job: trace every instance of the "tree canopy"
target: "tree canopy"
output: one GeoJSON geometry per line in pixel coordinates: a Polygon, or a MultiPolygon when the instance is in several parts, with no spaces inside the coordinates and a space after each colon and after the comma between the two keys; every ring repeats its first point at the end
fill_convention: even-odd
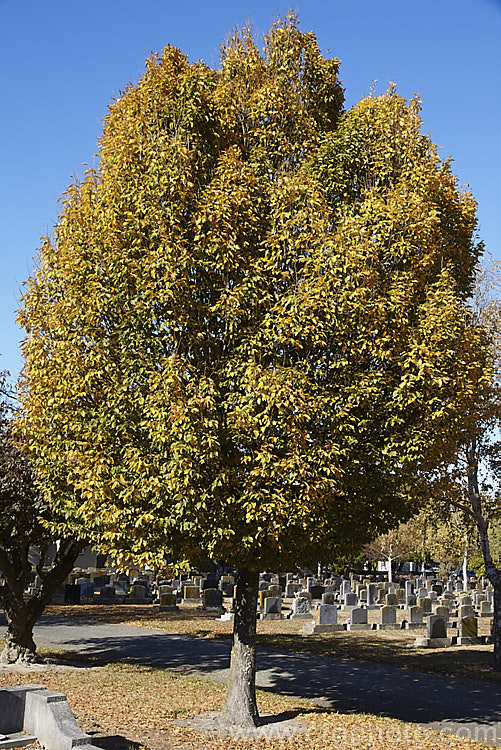
{"type": "Polygon", "coordinates": [[[24,406],[40,471],[62,473],[77,490],[73,500],[53,492],[53,502],[73,523],[92,524],[110,549],[144,555],[167,550],[176,557],[214,556],[249,570],[331,558],[356,536],[362,543],[410,514],[419,476],[454,457],[462,414],[486,375],[479,365],[480,327],[469,326],[466,306],[480,247],[475,238],[475,200],[458,186],[449,162],[442,163],[431,140],[422,134],[418,99],[407,103],[392,87],[382,96],[369,96],[345,113],[337,60],[322,57],[314,34],[301,32],[294,17],[274,24],[260,52],[249,29],[235,33],[222,48],[220,66],[216,71],[170,47],[147,62],[145,75],[110,106],[100,143],[98,168],[68,188],[53,238],[44,239],[38,269],[28,284],[20,319],[28,334],[25,341],[24,406]]]}

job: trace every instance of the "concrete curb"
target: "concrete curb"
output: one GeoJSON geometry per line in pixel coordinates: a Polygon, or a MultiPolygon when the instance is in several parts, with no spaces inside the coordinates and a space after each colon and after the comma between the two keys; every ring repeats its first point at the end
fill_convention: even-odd
{"type": "Polygon", "coordinates": [[[80,746],[86,750],[100,750],[92,742],[91,736],[82,732],[78,725],[70,708],[65,695],[48,690],[43,686],[34,684],[9,687],[0,690],[0,733],[7,736],[23,732],[36,737],[46,750],[70,750],[80,746]]]}

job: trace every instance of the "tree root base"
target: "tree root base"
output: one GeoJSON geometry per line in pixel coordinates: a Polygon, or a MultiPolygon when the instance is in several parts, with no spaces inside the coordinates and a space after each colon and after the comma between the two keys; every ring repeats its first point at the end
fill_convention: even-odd
{"type": "Polygon", "coordinates": [[[178,720],[176,724],[202,734],[207,734],[238,739],[284,739],[306,733],[309,728],[307,724],[299,718],[291,718],[290,715],[282,716],[267,715],[261,716],[259,726],[245,725],[238,725],[231,721],[223,711],[215,711],[198,715],[190,719],[178,720]]]}
{"type": "Polygon", "coordinates": [[[6,644],[0,655],[0,664],[18,664],[20,665],[43,664],[44,660],[34,652],[17,646],[6,644]]]}

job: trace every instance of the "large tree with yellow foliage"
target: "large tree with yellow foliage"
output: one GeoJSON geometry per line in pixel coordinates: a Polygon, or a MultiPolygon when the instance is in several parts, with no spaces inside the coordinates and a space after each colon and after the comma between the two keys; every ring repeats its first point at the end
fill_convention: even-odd
{"type": "Polygon", "coordinates": [[[322,57],[313,33],[301,33],[294,17],[274,24],[260,52],[248,29],[237,33],[223,46],[217,71],[200,62],[192,64],[172,46],[147,62],[145,75],[110,107],[100,144],[99,167],[68,189],[54,236],[43,241],[39,266],[26,291],[21,321],[25,328],[24,409],[40,473],[65,477],[77,489],[78,504],[54,490],[51,501],[67,516],[69,528],[90,523],[110,550],[147,558],[154,554],[193,559],[202,554],[225,559],[238,567],[234,641],[226,713],[231,722],[257,723],[254,650],[258,577],[260,569],[329,558],[357,538],[361,544],[409,514],[416,477],[455,455],[458,426],[483,374],[475,358],[481,330],[468,325],[464,302],[470,291],[479,249],[475,242],[475,202],[469,193],[460,191],[448,162],[442,163],[429,139],[422,135],[418,101],[405,102],[392,88],[383,96],[366,98],[345,114],[337,60],[322,57]]]}

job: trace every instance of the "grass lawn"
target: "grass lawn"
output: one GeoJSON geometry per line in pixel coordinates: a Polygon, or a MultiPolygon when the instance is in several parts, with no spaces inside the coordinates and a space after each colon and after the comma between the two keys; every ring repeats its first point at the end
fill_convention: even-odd
{"type": "MultiPolygon", "coordinates": [[[[295,651],[318,653],[362,660],[380,661],[418,670],[457,676],[488,679],[501,682],[501,674],[491,671],[493,645],[485,645],[439,649],[418,649],[411,646],[417,635],[424,635],[424,630],[366,631],[346,631],[304,636],[299,633],[304,621],[283,619],[285,620],[257,621],[257,644],[295,651]]],[[[183,607],[180,612],[155,612],[151,606],[131,605],[104,605],[70,606],[49,606],[47,613],[95,619],[105,622],[120,623],[167,630],[168,632],[215,638],[232,638],[232,622],[219,622],[213,614],[197,612],[195,608],[183,607]]],[[[489,633],[490,619],[480,619],[479,632],[485,636],[489,633]]],[[[347,616],[340,612],[340,621],[347,616]]]]}
{"type": "Polygon", "coordinates": [[[258,690],[259,713],[298,719],[306,725],[306,732],[292,739],[262,739],[251,740],[202,735],[187,727],[180,726],[175,722],[208,711],[221,709],[224,700],[225,686],[216,683],[147,667],[114,663],[99,667],[62,671],[49,667],[44,671],[16,673],[0,671],[0,686],[31,683],[43,684],[50,689],[65,693],[81,728],[95,737],[95,743],[109,750],[128,750],[134,748],[153,750],[229,750],[263,748],[282,750],[354,750],[359,747],[374,750],[441,750],[487,749],[486,745],[452,737],[395,720],[371,715],[343,714],[318,708],[304,700],[285,697],[258,690]]]}
{"type": "MultiPolygon", "coordinates": [[[[305,725],[306,731],[295,738],[281,739],[274,737],[250,739],[202,735],[189,726],[180,726],[179,722],[209,711],[220,710],[224,702],[225,686],[211,681],[153,668],[122,663],[104,663],[88,658],[79,669],[47,666],[43,670],[18,672],[0,669],[0,687],[17,684],[36,683],[66,694],[80,727],[95,737],[95,743],[108,750],[128,750],[143,748],[150,750],[227,750],[263,748],[282,750],[351,750],[357,748],[376,750],[428,750],[486,748],[490,746],[427,730],[392,719],[363,714],[343,714],[317,706],[304,700],[258,691],[259,713],[285,718],[296,718],[305,725]]],[[[489,677],[488,666],[493,646],[441,649],[432,651],[409,648],[417,631],[386,631],[344,632],[311,636],[300,636],[301,621],[281,620],[258,622],[258,645],[381,661],[428,671],[466,676],[489,677]]],[[[209,638],[231,638],[232,623],[217,621],[213,614],[206,614],[185,608],[178,613],[157,613],[149,606],[89,606],[50,606],[46,613],[158,628],[175,633],[186,633],[209,638]]],[[[269,725],[271,733],[281,725],[277,722],[269,725]]]]}

